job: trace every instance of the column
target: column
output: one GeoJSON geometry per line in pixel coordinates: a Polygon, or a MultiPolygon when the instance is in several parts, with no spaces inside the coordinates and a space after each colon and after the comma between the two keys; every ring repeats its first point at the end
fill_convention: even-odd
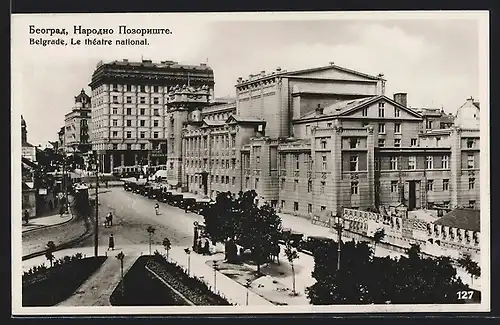
{"type": "Polygon", "coordinates": [[[459,203],[458,193],[460,188],[461,168],[461,131],[459,128],[453,127],[450,134],[451,142],[450,170],[450,204],[452,209],[458,207],[459,203]]]}
{"type": "Polygon", "coordinates": [[[134,164],[135,166],[138,165],[138,154],[136,153],[134,153],[134,164]]]}
{"type": "Polygon", "coordinates": [[[100,170],[103,174],[105,171],[105,154],[101,154],[100,157],[100,162],[101,168],[100,166],[100,170]]]}
{"type": "Polygon", "coordinates": [[[124,167],[125,163],[125,157],[124,153],[121,153],[121,158],[120,156],[121,160],[121,166],[124,167]]]}
{"type": "Polygon", "coordinates": [[[110,154],[110,170],[111,174],[113,172],[114,164],[114,153],[110,153],[109,156],[110,154]]]}
{"type": "Polygon", "coordinates": [[[341,199],[339,198],[340,194],[340,187],[342,180],[341,176],[342,164],[342,152],[341,147],[342,127],[335,126],[331,137],[332,143],[330,147],[331,149],[331,173],[330,182],[332,182],[332,212],[336,214],[341,212],[341,199]]]}
{"type": "MultiPolygon", "coordinates": [[[[368,133],[367,140],[367,180],[368,184],[367,189],[367,198],[361,201],[367,202],[367,207],[374,208],[375,206],[375,195],[374,191],[375,183],[375,173],[374,169],[375,161],[374,146],[375,148],[374,137],[374,131],[373,126],[368,126],[367,129],[368,133]]],[[[363,195],[363,193],[360,194],[363,195]]]]}

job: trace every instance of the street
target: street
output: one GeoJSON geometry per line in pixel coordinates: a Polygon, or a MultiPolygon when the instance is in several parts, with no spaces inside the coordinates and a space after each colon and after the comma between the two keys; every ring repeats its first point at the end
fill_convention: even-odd
{"type": "MultiPolygon", "coordinates": [[[[169,238],[172,244],[173,252],[178,248],[181,252],[178,257],[178,261],[184,261],[182,247],[191,247],[193,238],[193,221],[203,221],[203,217],[194,213],[186,213],[181,209],[173,207],[164,203],[159,203],[161,214],[156,216],[154,206],[157,202],[146,197],[126,191],[120,187],[114,188],[103,188],[99,194],[99,254],[104,254],[107,247],[110,234],[112,233],[115,239],[115,251],[126,250],[128,255],[133,251],[146,253],[148,249],[149,237],[146,229],[151,226],[156,229],[152,237],[152,253],[158,248],[162,253],[161,244],[165,237],[169,238]],[[106,216],[109,212],[113,212],[113,226],[106,229],[103,225],[106,216]]],[[[56,228],[39,232],[38,236],[31,235],[31,240],[26,243],[23,235],[23,248],[28,245],[32,249],[40,249],[46,244],[47,240],[54,240],[56,244],[77,233],[79,229],[83,231],[83,222],[71,221],[68,226],[61,229],[56,228]]],[[[299,292],[304,292],[306,287],[314,283],[311,273],[314,267],[313,257],[300,253],[300,257],[296,264],[296,284],[299,292]]],[[[81,250],[88,256],[93,254],[94,237],[91,236],[75,246],[71,251],[81,250]]],[[[377,246],[376,256],[384,256],[399,257],[401,253],[394,252],[377,246]]],[[[325,232],[329,232],[327,228],[312,226],[299,227],[297,219],[293,223],[284,216],[284,224],[298,226],[300,232],[304,227],[313,230],[323,228],[325,232]]],[[[288,287],[292,286],[292,277],[288,274],[280,276],[280,281],[288,287]]],[[[23,270],[30,265],[37,265],[45,259],[42,257],[29,261],[23,262],[23,270]]],[[[300,298],[290,299],[289,304],[308,304],[303,294],[300,298]]],[[[457,269],[459,274],[465,283],[471,284],[470,278],[463,270],[457,269]]],[[[92,297],[75,297],[79,302],[94,303],[92,297]]],[[[278,268],[288,268],[286,258],[282,253],[281,260],[285,263],[278,268]]],[[[475,281],[473,287],[478,288],[480,281],[475,281]]],[[[89,285],[96,282],[92,280],[89,285]]]]}
{"type": "MultiPolygon", "coordinates": [[[[149,244],[149,238],[146,230],[148,226],[152,226],[156,229],[152,237],[153,243],[160,244],[165,237],[169,238],[173,246],[180,246],[191,247],[193,238],[193,221],[203,221],[203,217],[193,213],[186,213],[182,210],[160,202],[160,215],[155,215],[154,205],[158,202],[140,195],[125,191],[120,187],[102,189],[99,195],[99,245],[107,246],[109,235],[112,233],[115,239],[115,245],[119,246],[122,245],[149,244]],[[113,212],[113,226],[106,229],[103,225],[106,216],[109,212],[113,212]]],[[[93,236],[77,245],[77,247],[94,246],[94,240],[93,236]]],[[[95,191],[89,191],[92,197],[95,191]]]]}

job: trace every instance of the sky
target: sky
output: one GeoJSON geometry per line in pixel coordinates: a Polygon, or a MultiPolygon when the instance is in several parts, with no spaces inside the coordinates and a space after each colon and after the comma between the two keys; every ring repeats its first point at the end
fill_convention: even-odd
{"type": "Polygon", "coordinates": [[[28,127],[28,141],[36,145],[56,140],[58,131],[64,124],[64,115],[72,109],[75,97],[83,87],[90,95],[88,84],[98,62],[126,59],[139,62],[141,58],[155,61],[172,60],[187,64],[207,63],[215,71],[215,97],[235,96],[234,84],[239,76],[245,78],[262,70],[271,71],[279,67],[288,71],[323,66],[332,61],[339,66],[373,75],[383,73],[387,79],[386,94],[390,98],[394,92],[407,92],[409,106],[415,108],[423,107],[440,108],[453,113],[470,97],[478,98],[480,94],[480,31],[477,16],[464,14],[457,16],[443,14],[425,15],[403,15],[384,13],[364,15],[341,15],[337,14],[308,14],[281,15],[277,14],[217,15],[101,14],[75,14],[35,16],[31,15],[14,15],[12,21],[12,79],[13,113],[23,115],[28,127]],[[148,36],[149,46],[144,47],[54,46],[32,46],[29,39],[48,36],[29,34],[29,25],[47,28],[66,28],[70,34],[67,39],[84,39],[85,35],[73,35],[73,25],[81,25],[85,28],[114,28],[114,35],[91,36],[97,38],[126,38],[126,35],[117,35],[119,24],[134,28],[170,28],[173,35],[148,36]]]}

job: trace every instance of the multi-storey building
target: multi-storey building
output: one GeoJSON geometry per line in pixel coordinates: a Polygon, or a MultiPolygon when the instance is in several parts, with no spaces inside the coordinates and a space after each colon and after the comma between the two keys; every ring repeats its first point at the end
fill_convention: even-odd
{"type": "Polygon", "coordinates": [[[21,118],[21,131],[22,157],[34,162],[36,161],[36,154],[37,150],[35,146],[28,142],[27,137],[27,127],[26,122],[23,117],[22,115],[21,118]]]}
{"type": "Polygon", "coordinates": [[[91,134],[92,150],[98,154],[101,171],[110,172],[117,166],[131,166],[140,164],[157,165],[166,163],[167,142],[170,134],[167,124],[171,123],[167,110],[170,93],[176,86],[187,85],[198,88],[204,86],[208,93],[208,102],[213,96],[214,77],[212,69],[205,64],[196,65],[184,65],[171,61],[163,61],[159,63],[154,63],[150,60],[143,60],[139,62],[130,62],[126,60],[105,63],[100,62],[93,74],[90,86],[92,90],[92,113],[91,134]]]}
{"type": "MultiPolygon", "coordinates": [[[[189,185],[188,191],[202,193],[214,197],[220,191],[256,190],[261,200],[269,202],[283,211],[305,216],[327,211],[338,213],[342,207],[369,209],[405,205],[411,210],[436,206],[457,207],[479,207],[479,128],[457,123],[453,125],[451,116],[441,111],[417,110],[408,107],[407,94],[398,92],[391,98],[385,96],[385,80],[382,75],[371,76],[331,64],[320,68],[288,72],[279,69],[270,73],[262,72],[247,79],[239,78],[236,85],[236,102],[204,107],[199,114],[201,119],[185,124],[182,145],[185,176],[178,179],[180,183],[189,185]]],[[[455,116],[470,116],[470,105],[463,105],[455,116]]]]}
{"type": "Polygon", "coordinates": [[[84,153],[89,151],[91,148],[89,138],[89,130],[88,126],[90,121],[91,107],[91,98],[87,95],[83,89],[82,89],[79,95],[75,97],[75,105],[71,111],[65,115],[65,123],[64,132],[60,135],[64,136],[64,150],[69,153],[76,152],[84,153]]]}
{"type": "Polygon", "coordinates": [[[65,128],[63,125],[58,132],[58,146],[57,144],[58,149],[62,151],[64,149],[65,143],[65,128]]]}

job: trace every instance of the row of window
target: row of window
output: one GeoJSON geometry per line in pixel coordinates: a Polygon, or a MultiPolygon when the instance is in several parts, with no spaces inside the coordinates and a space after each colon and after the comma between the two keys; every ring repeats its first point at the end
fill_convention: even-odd
{"type": "MultiPolygon", "coordinates": [[[[148,98],[144,96],[140,96],[138,99],[137,103],[142,104],[148,104],[147,99],[148,98]]],[[[119,100],[119,96],[112,96],[112,103],[115,104],[120,104],[123,103],[119,100]]],[[[134,104],[133,97],[131,96],[126,96],[125,99],[125,103],[130,104],[134,104]]],[[[160,104],[160,97],[152,97],[152,104],[160,104]]]]}
{"type": "MultiPolygon", "coordinates": [[[[231,160],[229,159],[221,159],[219,162],[219,159],[211,159],[211,166],[213,166],[213,168],[223,168],[235,170],[236,168],[236,158],[232,158],[231,160]]],[[[202,160],[204,161],[193,159],[195,160],[186,160],[186,167],[197,168],[202,168],[202,165],[205,170],[208,169],[208,159],[206,158],[202,160]]]]}
{"type": "MultiPolygon", "coordinates": [[[[127,119],[125,125],[125,126],[130,127],[135,126],[137,125],[133,125],[133,121],[135,121],[131,119],[127,119]]],[[[137,120],[139,121],[138,126],[142,127],[146,127],[146,120],[137,120]]],[[[159,127],[160,123],[160,120],[154,119],[153,122],[153,127],[159,127]]],[[[119,126],[119,119],[112,119],[112,126],[119,126]]]]}
{"type": "MultiPolygon", "coordinates": [[[[294,212],[298,212],[299,210],[299,202],[294,202],[293,209],[294,212]]],[[[312,213],[313,211],[313,207],[311,203],[308,203],[307,213],[312,213]]],[[[281,200],[280,204],[280,208],[283,209],[287,208],[286,207],[286,202],[285,200],[281,200]]],[[[320,206],[320,211],[326,211],[326,206],[320,206]]]]}
{"type": "MultiPolygon", "coordinates": [[[[233,134],[229,135],[215,135],[210,138],[211,143],[211,148],[217,149],[228,148],[234,148],[236,145],[236,136],[233,134]]],[[[201,138],[189,138],[185,139],[186,144],[187,146],[187,150],[208,149],[208,136],[204,136],[201,138]]]]}
{"type": "MultiPolygon", "coordinates": [[[[426,156],[425,161],[425,169],[433,169],[437,167],[439,169],[450,169],[449,160],[449,156],[441,156],[441,166],[439,167],[435,166],[434,161],[434,156],[426,156]]],[[[417,161],[416,156],[408,156],[408,170],[415,170],[417,166],[417,161]]],[[[389,170],[398,170],[399,166],[399,158],[394,156],[390,158],[390,166],[389,170]]],[[[350,171],[357,171],[357,158],[351,157],[350,171]]],[[[380,158],[375,158],[375,170],[380,170],[380,158]]],[[[474,156],[471,155],[472,160],[469,161],[468,168],[474,168],[474,156]]]]}
{"type": "MultiPolygon", "coordinates": [[[[142,85],[138,85],[133,88],[140,92],[144,93],[150,91],[158,94],[163,87],[161,87],[157,85],[150,86],[142,85]]],[[[121,87],[122,91],[128,92],[132,91],[133,87],[129,84],[126,84],[121,87]]],[[[119,91],[119,85],[117,84],[113,84],[111,85],[110,86],[110,90],[113,91],[119,91]]],[[[99,87],[99,92],[103,92],[103,88],[99,87]]]]}
{"type": "MultiPolygon", "coordinates": [[[[280,156],[281,168],[283,169],[287,169],[287,159],[288,155],[286,154],[281,154],[280,156]]],[[[312,170],[312,161],[311,154],[306,154],[304,163],[305,163],[308,169],[308,170],[312,170]]],[[[296,170],[300,170],[300,154],[295,154],[293,155],[294,159],[294,166],[296,170]]]]}
{"type": "MultiPolygon", "coordinates": [[[[114,115],[121,115],[122,111],[121,109],[117,108],[112,108],[111,110],[111,114],[114,115]]],[[[156,108],[155,108],[151,110],[153,116],[160,116],[160,110],[156,108]]],[[[137,110],[138,115],[146,115],[146,108],[141,108],[137,110]]],[[[133,114],[133,108],[126,108],[125,110],[126,114],[124,115],[135,115],[137,114],[133,114]]]]}
{"type": "MultiPolygon", "coordinates": [[[[140,131],[142,132],[139,132],[139,138],[144,139],[146,139],[146,137],[149,132],[144,131],[140,131]]],[[[119,136],[119,131],[112,131],[111,133],[111,137],[114,138],[118,138],[119,136]]],[[[132,131],[126,131],[125,134],[125,138],[130,139],[132,138],[132,131]]],[[[155,131],[156,132],[152,132],[153,138],[158,139],[159,137],[159,132],[155,131]]]]}

